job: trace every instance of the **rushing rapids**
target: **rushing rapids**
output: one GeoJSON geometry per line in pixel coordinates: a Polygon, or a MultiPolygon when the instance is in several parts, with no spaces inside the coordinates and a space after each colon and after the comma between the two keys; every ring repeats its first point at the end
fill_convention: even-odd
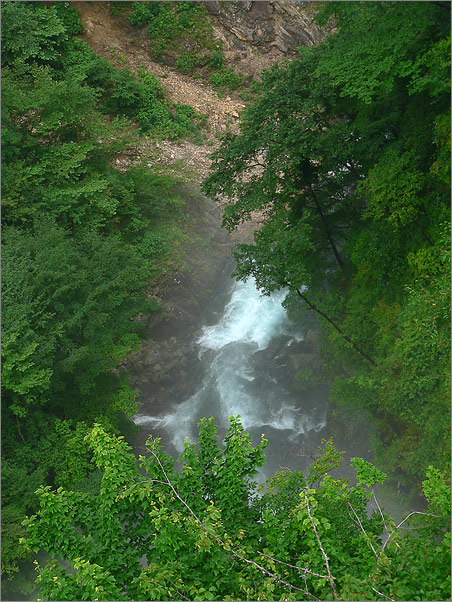
{"type": "Polygon", "coordinates": [[[326,422],[326,390],[321,386],[308,394],[294,392],[287,371],[287,362],[303,341],[303,328],[290,322],[282,305],[286,292],[281,291],[265,297],[260,295],[253,280],[246,282],[234,282],[229,293],[229,299],[214,324],[204,327],[195,345],[201,361],[202,375],[197,391],[186,399],[169,400],[166,410],[160,415],[152,415],[152,399],[134,418],[135,424],[143,426],[142,431],[161,437],[166,446],[172,444],[174,453],[182,451],[185,438],[196,439],[198,421],[205,416],[214,416],[221,436],[228,425],[228,416],[240,415],[244,426],[257,442],[263,432],[268,439],[266,476],[283,467],[302,468],[305,463],[303,459],[315,450],[326,422]]]}

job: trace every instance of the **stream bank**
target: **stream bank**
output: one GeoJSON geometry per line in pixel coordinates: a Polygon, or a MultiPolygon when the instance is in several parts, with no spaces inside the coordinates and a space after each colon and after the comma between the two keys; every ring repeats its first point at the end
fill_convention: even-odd
{"type": "Polygon", "coordinates": [[[181,195],[185,201],[185,210],[189,224],[186,241],[181,250],[181,257],[178,263],[184,266],[166,274],[164,279],[153,283],[152,288],[152,297],[158,301],[160,307],[158,311],[144,317],[146,321],[146,336],[139,350],[127,358],[119,370],[129,372],[132,387],[137,391],[139,402],[152,396],[156,410],[159,410],[169,388],[173,394],[182,395],[186,389],[185,382],[187,373],[195,368],[191,357],[192,341],[206,307],[215,292],[224,272],[230,270],[227,266],[231,264],[232,252],[232,239],[221,226],[221,214],[213,201],[201,194],[195,186],[186,186],[181,195]]]}

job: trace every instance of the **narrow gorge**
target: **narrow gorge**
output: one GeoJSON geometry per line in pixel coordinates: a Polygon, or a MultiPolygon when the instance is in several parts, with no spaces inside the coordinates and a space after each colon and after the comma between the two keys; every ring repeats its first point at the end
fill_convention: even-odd
{"type": "Polygon", "coordinates": [[[430,600],[450,599],[450,2],[158,1],[19,2],[6,0],[2,5],[2,600],[430,600]]]}

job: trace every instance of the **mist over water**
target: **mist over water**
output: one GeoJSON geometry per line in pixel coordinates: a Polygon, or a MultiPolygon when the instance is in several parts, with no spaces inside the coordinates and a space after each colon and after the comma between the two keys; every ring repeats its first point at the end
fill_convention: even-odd
{"type": "Polygon", "coordinates": [[[133,419],[135,424],[143,426],[143,431],[160,437],[168,452],[180,452],[187,437],[192,441],[196,439],[198,431],[197,424],[202,417],[214,416],[222,437],[228,427],[228,417],[240,414],[244,428],[249,431],[257,445],[263,432],[269,441],[266,453],[265,477],[284,467],[303,469],[305,465],[303,458],[316,449],[326,422],[327,394],[325,388],[319,387],[310,395],[294,392],[291,385],[293,376],[288,376],[287,364],[291,354],[296,353],[303,340],[303,332],[300,327],[290,322],[282,305],[286,292],[280,291],[266,297],[261,296],[252,278],[245,282],[234,282],[229,293],[229,299],[214,324],[204,327],[195,345],[202,364],[202,377],[195,393],[188,398],[168,401],[168,409],[158,416],[145,413],[147,403],[133,419]]]}
{"type": "MultiPolygon", "coordinates": [[[[305,471],[312,463],[322,439],[331,437],[331,429],[326,423],[328,400],[328,386],[324,384],[298,393],[292,388],[294,371],[290,368],[291,356],[306,351],[303,328],[289,321],[282,304],[286,293],[281,290],[267,297],[261,296],[251,278],[246,283],[228,281],[227,288],[220,280],[217,294],[205,316],[206,323],[194,343],[194,354],[200,358],[200,371],[187,375],[193,394],[178,399],[169,390],[161,414],[153,414],[155,405],[152,398],[145,400],[140,412],[133,419],[141,428],[135,442],[138,452],[142,453],[149,434],[160,438],[166,452],[177,458],[187,437],[194,442],[198,435],[198,423],[201,418],[214,416],[220,441],[229,427],[228,417],[240,414],[243,426],[250,433],[254,445],[259,444],[262,432],[269,441],[265,451],[266,462],[255,479],[261,482],[283,468],[305,471]]],[[[371,424],[363,420],[359,440],[334,437],[337,450],[345,450],[345,462],[333,476],[353,479],[355,472],[348,463],[349,457],[358,456],[372,461],[368,440],[371,424]]],[[[411,499],[395,490],[393,485],[377,487],[377,495],[381,506],[398,521],[412,509],[425,510],[425,500],[411,499]]]]}

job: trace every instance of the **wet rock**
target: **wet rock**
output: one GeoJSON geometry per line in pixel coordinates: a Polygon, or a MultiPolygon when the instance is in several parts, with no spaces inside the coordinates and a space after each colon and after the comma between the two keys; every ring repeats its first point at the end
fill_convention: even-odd
{"type": "Polygon", "coordinates": [[[306,371],[310,370],[312,371],[319,370],[321,366],[321,361],[319,357],[316,353],[299,353],[290,356],[288,362],[288,368],[295,374],[302,371],[306,371]]]}
{"type": "Polygon", "coordinates": [[[306,346],[307,347],[311,348],[316,351],[318,351],[319,345],[319,334],[318,330],[310,329],[308,329],[306,333],[304,341],[306,346]]]}

